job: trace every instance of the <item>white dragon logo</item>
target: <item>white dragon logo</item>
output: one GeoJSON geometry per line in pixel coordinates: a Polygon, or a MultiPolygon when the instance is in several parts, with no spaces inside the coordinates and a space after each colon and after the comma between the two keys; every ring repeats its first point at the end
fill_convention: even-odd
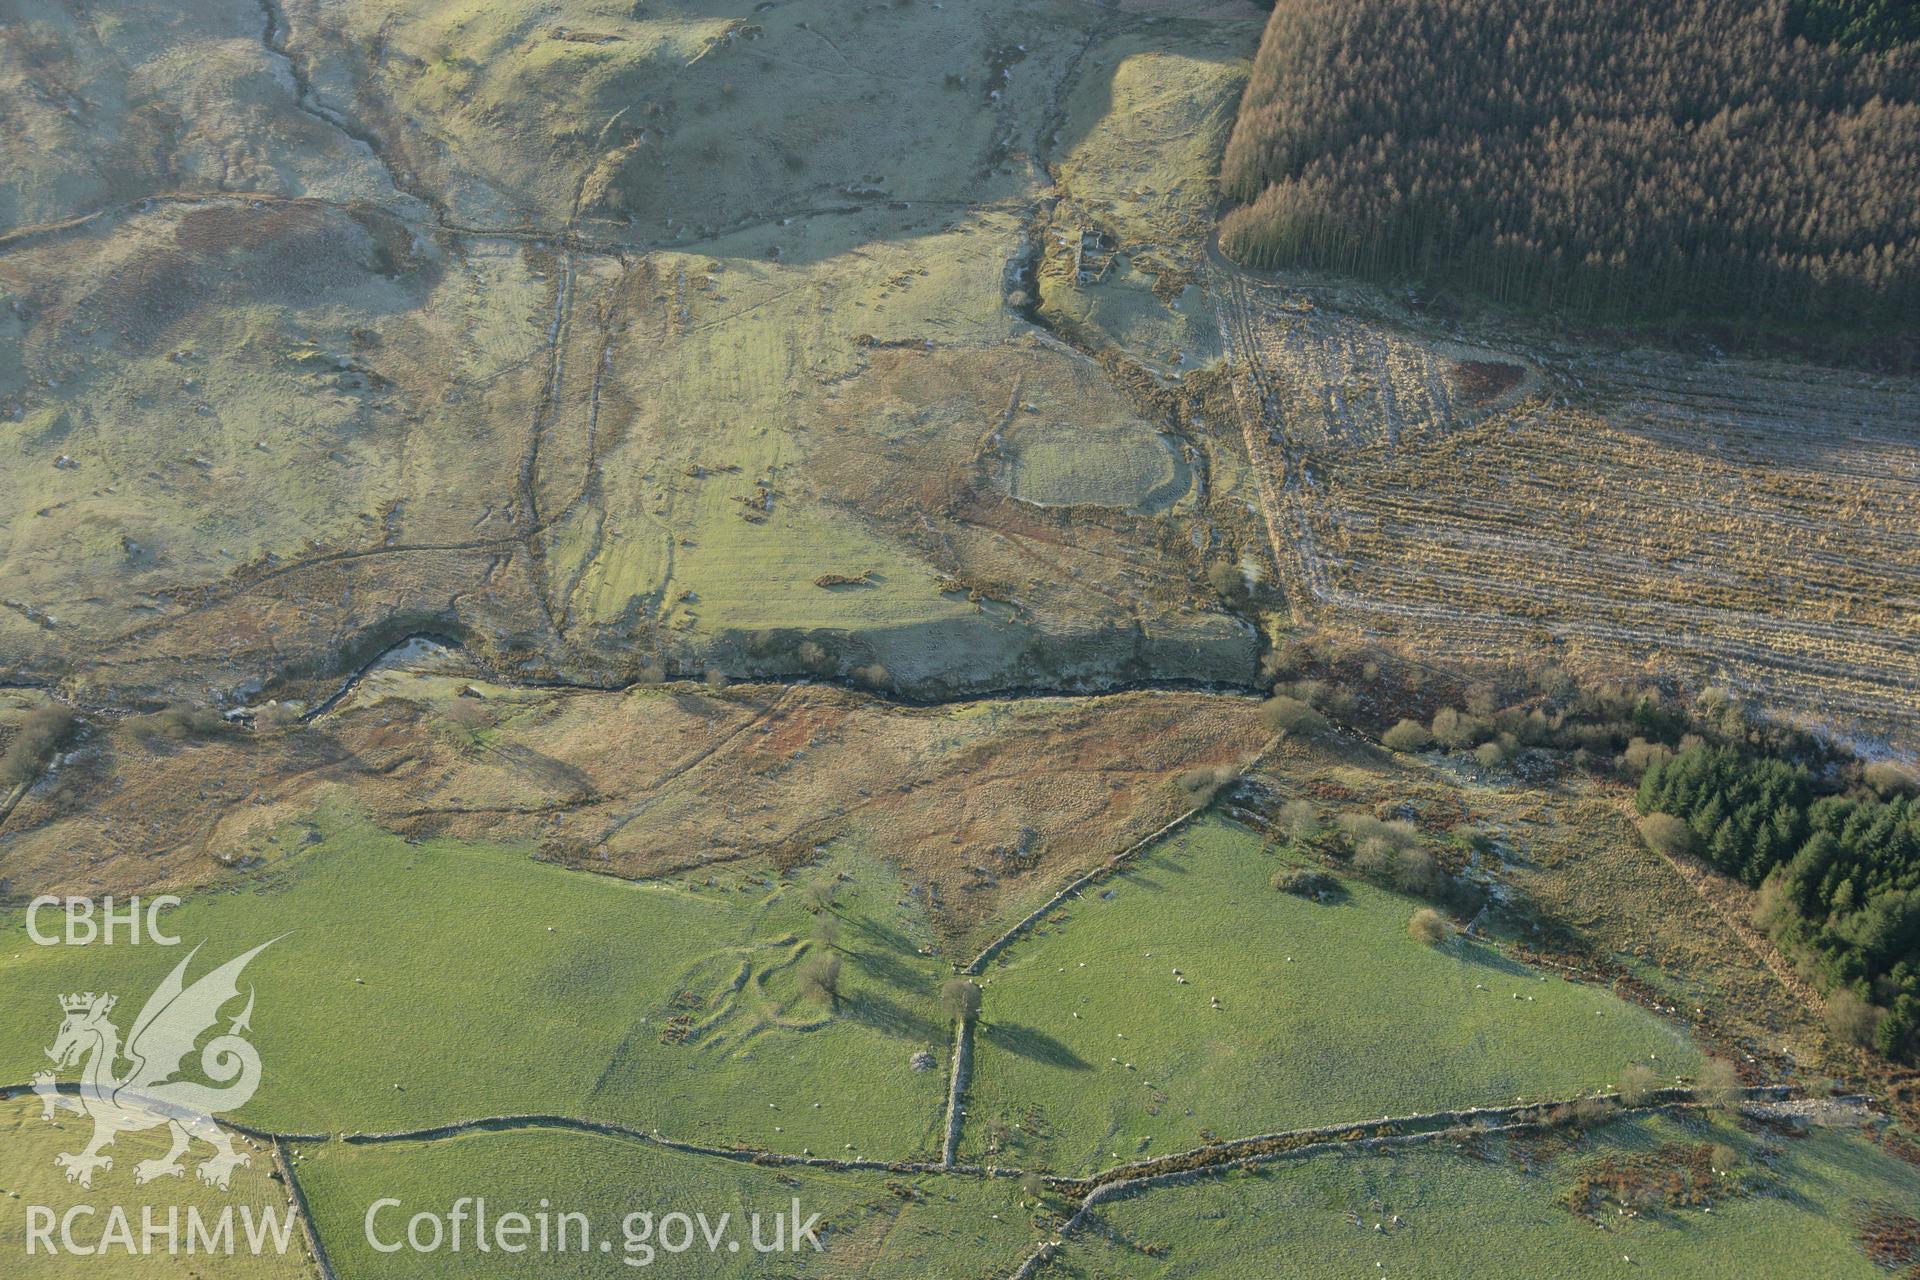
{"type": "Polygon", "coordinates": [[[244,1010],[200,1051],[200,1069],[222,1089],[175,1077],[202,1034],[217,1023],[221,1008],[239,995],[237,980],[244,967],[276,938],[215,969],[187,987],[182,978],[198,947],[188,954],[146,1001],[122,1047],[119,1030],[108,1018],[117,1000],[113,995],[88,993],[60,997],[64,1018],[48,1057],[63,1070],[86,1058],[76,1096],[60,1093],[53,1072],[40,1072],[32,1082],[47,1121],[60,1109],[86,1113],[95,1122],[93,1137],[82,1152],[55,1156],[69,1181],[90,1189],[95,1169],[111,1170],[112,1158],[100,1153],[122,1134],[168,1125],[173,1145],[164,1158],[140,1161],[135,1167],[135,1183],[185,1175],[180,1160],[196,1137],[214,1148],[214,1154],[195,1170],[201,1182],[228,1190],[232,1169],[249,1163],[211,1117],[217,1112],[230,1112],[247,1103],[259,1085],[262,1065],[256,1048],[244,1038],[254,1006],[250,988],[244,1010]],[[122,1058],[132,1065],[122,1074],[115,1071],[122,1058]]]}

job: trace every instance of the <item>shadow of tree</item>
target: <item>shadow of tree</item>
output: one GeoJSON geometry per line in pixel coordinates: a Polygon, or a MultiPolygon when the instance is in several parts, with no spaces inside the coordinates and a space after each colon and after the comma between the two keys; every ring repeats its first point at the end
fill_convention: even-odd
{"type": "Polygon", "coordinates": [[[866,915],[856,916],[847,913],[835,912],[845,924],[892,951],[904,954],[917,954],[917,947],[907,935],[894,928],[866,915]]]}
{"type": "Polygon", "coordinates": [[[993,1022],[982,1024],[977,1033],[996,1048],[1049,1065],[1077,1071],[1091,1070],[1091,1066],[1062,1042],[1034,1028],[1022,1025],[993,1022]]]}
{"type": "Polygon", "coordinates": [[[869,990],[861,990],[844,995],[838,1002],[837,1013],[893,1037],[921,1042],[940,1043],[947,1038],[947,1029],[933,1019],[883,995],[869,990]]]}
{"type": "Polygon", "coordinates": [[[517,743],[494,743],[487,752],[508,766],[531,775],[548,786],[582,797],[591,795],[594,789],[591,776],[575,765],[517,743]]]}
{"type": "Polygon", "coordinates": [[[924,997],[932,995],[932,979],[926,972],[913,966],[903,957],[893,952],[881,950],[854,950],[842,947],[842,951],[862,972],[909,994],[924,997]]]}

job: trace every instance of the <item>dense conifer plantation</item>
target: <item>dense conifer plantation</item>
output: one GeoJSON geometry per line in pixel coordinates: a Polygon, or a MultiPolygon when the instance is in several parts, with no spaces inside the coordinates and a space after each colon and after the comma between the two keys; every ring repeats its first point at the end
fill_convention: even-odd
{"type": "Polygon", "coordinates": [[[1750,756],[1732,748],[1701,745],[1654,764],[1643,777],[1637,798],[1641,812],[1672,814],[1687,821],[1697,851],[1716,868],[1753,886],[1767,885],[1765,916],[1776,939],[1806,961],[1829,990],[1856,993],[1871,1013],[1863,1034],[1886,1056],[1913,1061],[1920,1053],[1920,799],[1901,790],[1882,796],[1862,789],[1845,794],[1817,796],[1806,771],[1765,756],[1750,756]]]}
{"type": "Polygon", "coordinates": [[[1260,267],[1307,265],[1383,280],[1423,278],[1465,285],[1504,303],[1558,308],[1593,317],[1741,316],[1853,326],[1915,321],[1920,309],[1920,46],[1902,38],[1905,8],[1847,0],[1663,0],[1280,0],[1269,23],[1224,162],[1224,190],[1245,204],[1227,217],[1222,244],[1235,259],[1260,267]]]}

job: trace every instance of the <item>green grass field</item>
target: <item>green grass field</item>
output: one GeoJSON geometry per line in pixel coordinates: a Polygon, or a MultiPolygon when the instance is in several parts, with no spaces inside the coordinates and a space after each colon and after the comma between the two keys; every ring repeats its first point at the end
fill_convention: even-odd
{"type": "MultiPolygon", "coordinates": [[[[780,1150],[899,1157],[934,1149],[946,1090],[942,1069],[915,1071],[909,1060],[923,1048],[945,1062],[946,1021],[935,1005],[936,963],[918,954],[924,922],[898,907],[899,885],[870,863],[844,867],[855,879],[837,886],[843,995],[834,1011],[799,992],[796,974],[813,923],[796,888],[736,870],[716,873],[715,882],[636,885],[538,864],[519,850],[405,841],[343,822],[254,878],[198,896],[166,918],[188,945],[206,940],[190,976],[278,936],[245,974],[258,993],[252,1026],[265,1068],[259,1093],[235,1118],[277,1132],[393,1131],[499,1114],[553,1113],[615,1121],[709,1144],[745,1143],[780,1150]]],[[[34,947],[15,920],[0,951],[8,998],[0,1022],[0,1079],[23,1084],[44,1062],[59,1021],[58,994],[86,990],[117,992],[120,1029],[186,949],[149,946],[34,947]]]]}
{"type": "Polygon", "coordinates": [[[975,1277],[1010,1269],[1036,1236],[1015,1182],[782,1169],[661,1150],[638,1142],[565,1132],[469,1134],[441,1141],[360,1147],[331,1144],[305,1152],[296,1170],[339,1274],[359,1280],[479,1276],[572,1277],[627,1275],[646,1272],[691,1276],[975,1277]],[[441,1215],[461,1196],[485,1196],[491,1216],[519,1210],[533,1216],[544,1198],[561,1210],[587,1214],[594,1248],[539,1257],[479,1253],[470,1246],[458,1254],[379,1253],[367,1243],[366,1212],[376,1200],[393,1197],[403,1204],[376,1217],[374,1234],[383,1245],[399,1241],[410,1216],[423,1210],[441,1215]],[[731,1214],[726,1233],[740,1249],[709,1252],[696,1226],[693,1249],[678,1254],[659,1250],[648,1263],[639,1244],[627,1251],[628,1215],[649,1212],[669,1241],[678,1244],[677,1227],[664,1227],[667,1214],[704,1214],[717,1235],[720,1215],[731,1214]],[[771,1245],[773,1213],[789,1216],[797,1199],[801,1224],[817,1213],[821,1251],[755,1253],[752,1214],[762,1215],[760,1240],[771,1245]]]}
{"type": "Polygon", "coordinates": [[[1640,1061],[1668,1079],[1697,1065],[1700,1057],[1679,1032],[1601,989],[1545,975],[1465,938],[1430,948],[1407,937],[1415,900],[1350,880],[1346,900],[1325,906],[1273,890],[1269,878],[1284,863],[1243,828],[1216,819],[1196,826],[1071,904],[1034,939],[1014,945],[989,969],[969,1107],[965,1151],[1013,1163],[1078,1173],[1144,1155],[1171,1153],[1221,1138],[1471,1105],[1568,1095],[1608,1085],[1628,1062],[1640,1061]]]}
{"type": "Polygon", "coordinates": [[[212,1274],[223,1280],[276,1280],[313,1274],[297,1222],[291,1226],[284,1253],[278,1251],[278,1233],[266,1251],[256,1256],[239,1243],[232,1257],[185,1256],[185,1235],[180,1236],[181,1254],[139,1253],[111,1246],[104,1257],[66,1254],[56,1231],[51,1240],[62,1252],[49,1255],[45,1241],[36,1238],[34,1254],[27,1254],[28,1206],[42,1206],[62,1216],[75,1205],[92,1204],[98,1213],[73,1219],[74,1242],[92,1248],[107,1234],[111,1207],[124,1206],[136,1234],[143,1229],[140,1206],[151,1205],[159,1222],[176,1210],[184,1232],[191,1209],[214,1231],[224,1209],[232,1207],[235,1240],[245,1242],[243,1207],[258,1225],[271,1210],[275,1224],[292,1221],[283,1187],[268,1177],[273,1168],[271,1151],[264,1145],[236,1139],[235,1149],[248,1157],[250,1164],[234,1170],[228,1192],[204,1186],[190,1169],[210,1152],[197,1144],[187,1158],[188,1173],[184,1178],[156,1180],[134,1191],[132,1170],[137,1161],[164,1156],[169,1142],[159,1129],[125,1135],[112,1147],[113,1169],[99,1173],[91,1191],[69,1185],[54,1161],[55,1154],[80,1152],[91,1131],[91,1121],[62,1111],[56,1123],[44,1120],[39,1100],[29,1097],[0,1101],[0,1259],[0,1272],[43,1280],[108,1276],[130,1280],[212,1274]]]}
{"type": "Polygon", "coordinates": [[[1805,1138],[1775,1138],[1732,1123],[1659,1119],[1614,1122],[1555,1157],[1525,1160],[1517,1144],[1488,1142],[1478,1157],[1438,1146],[1388,1155],[1318,1156],[1204,1184],[1164,1188],[1103,1208],[1047,1273],[1051,1280],[1290,1277],[1418,1276],[1438,1280],[1521,1275],[1536,1280],[1583,1280],[1627,1276],[1683,1280],[1870,1280],[1890,1274],[1871,1264],[1853,1241],[1855,1218],[1866,1203],[1889,1203],[1911,1214],[1920,1200],[1920,1171],[1850,1134],[1820,1130],[1805,1138]],[[1647,1154],[1667,1144],[1725,1144],[1740,1155],[1731,1172],[1745,1191],[1714,1200],[1710,1210],[1657,1208],[1628,1217],[1607,1206],[1599,1225],[1570,1211],[1566,1198],[1579,1168],[1605,1155],[1647,1154]]]}

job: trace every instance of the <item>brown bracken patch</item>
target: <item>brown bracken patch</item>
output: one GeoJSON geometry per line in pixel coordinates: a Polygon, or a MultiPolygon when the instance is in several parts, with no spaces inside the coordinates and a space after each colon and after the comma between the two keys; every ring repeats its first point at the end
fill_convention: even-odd
{"type": "Polygon", "coordinates": [[[1856,1223],[1856,1239],[1864,1253],[1878,1266],[1889,1271],[1897,1271],[1908,1280],[1920,1280],[1920,1221],[1884,1205],[1873,1205],[1864,1211],[1856,1223]]]}
{"type": "Polygon", "coordinates": [[[1701,1208],[1709,1206],[1722,1185],[1712,1166],[1712,1144],[1667,1144],[1652,1152],[1607,1155],[1582,1164],[1567,1197],[1567,1206],[1577,1215],[1598,1221],[1608,1209],[1636,1212],[1654,1208],[1701,1208]]]}
{"type": "Polygon", "coordinates": [[[1452,378],[1456,392],[1461,398],[1476,404],[1496,399],[1518,383],[1524,372],[1520,366],[1508,363],[1476,360],[1457,362],[1452,371],[1452,378]]]}

